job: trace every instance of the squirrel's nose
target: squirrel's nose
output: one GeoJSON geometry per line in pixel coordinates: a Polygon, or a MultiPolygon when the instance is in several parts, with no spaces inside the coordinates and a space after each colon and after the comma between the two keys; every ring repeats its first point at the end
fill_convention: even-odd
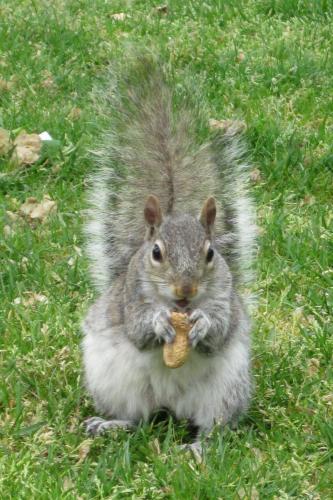
{"type": "Polygon", "coordinates": [[[182,298],[186,297],[187,298],[191,298],[195,296],[197,294],[198,288],[196,283],[190,283],[186,282],[180,284],[175,287],[175,292],[177,296],[177,297],[182,298]]]}

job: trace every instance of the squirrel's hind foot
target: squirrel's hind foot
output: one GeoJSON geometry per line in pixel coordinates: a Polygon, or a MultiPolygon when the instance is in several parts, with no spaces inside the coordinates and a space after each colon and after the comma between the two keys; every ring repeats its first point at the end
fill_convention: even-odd
{"type": "Polygon", "coordinates": [[[191,443],[188,443],[181,445],[178,446],[178,449],[183,452],[190,452],[197,463],[201,463],[203,461],[204,455],[203,443],[198,440],[191,443]]]}
{"type": "Polygon", "coordinates": [[[106,420],[102,418],[98,417],[92,417],[84,421],[86,433],[92,436],[97,436],[102,434],[106,431],[110,429],[131,429],[134,425],[132,421],[128,420],[106,420]]]}

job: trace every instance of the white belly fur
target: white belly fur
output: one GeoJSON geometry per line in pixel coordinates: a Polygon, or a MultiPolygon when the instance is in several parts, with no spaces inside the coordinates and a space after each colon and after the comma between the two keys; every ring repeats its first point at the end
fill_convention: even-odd
{"type": "Polygon", "coordinates": [[[86,380],[88,388],[94,398],[97,408],[113,418],[123,419],[146,420],[153,411],[163,407],[169,408],[179,418],[191,418],[198,426],[210,428],[217,421],[223,421],[225,410],[225,400],[228,400],[228,394],[238,382],[241,373],[248,370],[248,348],[236,339],[219,355],[212,357],[206,357],[192,350],[186,363],[178,369],[171,369],[164,366],[162,358],[162,348],[149,351],[140,351],[120,332],[104,332],[98,335],[86,331],[83,344],[86,380]]]}

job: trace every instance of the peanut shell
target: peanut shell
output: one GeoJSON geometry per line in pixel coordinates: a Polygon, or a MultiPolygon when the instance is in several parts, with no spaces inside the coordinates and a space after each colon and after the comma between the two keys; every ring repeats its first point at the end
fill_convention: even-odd
{"type": "Polygon", "coordinates": [[[188,356],[190,349],[188,338],[189,330],[190,332],[191,326],[187,314],[174,312],[171,315],[171,323],[175,330],[176,334],[175,340],[170,344],[165,344],[163,348],[163,359],[166,366],[170,368],[178,368],[184,364],[188,356]]]}

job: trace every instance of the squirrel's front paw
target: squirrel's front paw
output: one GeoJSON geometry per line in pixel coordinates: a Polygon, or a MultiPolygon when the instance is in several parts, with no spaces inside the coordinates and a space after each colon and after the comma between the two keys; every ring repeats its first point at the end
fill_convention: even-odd
{"type": "Polygon", "coordinates": [[[173,342],[176,334],[175,331],[170,322],[171,315],[169,311],[165,308],[166,309],[161,309],[154,315],[153,320],[153,328],[156,335],[158,339],[163,341],[168,344],[173,342]]]}
{"type": "Polygon", "coordinates": [[[211,322],[208,316],[200,309],[196,309],[190,316],[190,322],[194,324],[190,331],[189,335],[189,339],[191,346],[195,348],[200,341],[204,339],[208,332],[211,327],[211,322]]]}

